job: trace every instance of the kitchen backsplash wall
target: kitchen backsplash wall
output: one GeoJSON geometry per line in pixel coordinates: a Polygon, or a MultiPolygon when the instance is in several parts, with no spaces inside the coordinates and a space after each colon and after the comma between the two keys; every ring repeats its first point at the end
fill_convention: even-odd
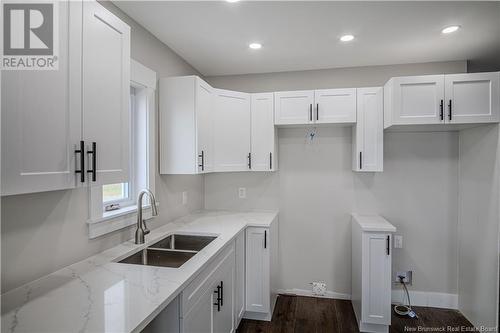
{"type": "MultiPolygon", "coordinates": [[[[2,204],[1,252],[2,256],[2,293],[114,246],[133,237],[133,227],[104,236],[89,241],[86,222],[87,216],[87,189],[69,190],[3,197],[2,204]]],[[[109,1],[102,1],[103,5],[131,26],[131,58],[156,71],[157,77],[200,74],[180,57],[141,26],[131,19],[109,1]]],[[[160,204],[159,210],[160,216],[150,223],[152,228],[165,224],[173,219],[203,207],[203,176],[161,176],[157,173],[156,182],[157,198],[160,204]],[[182,205],[182,191],[188,191],[188,205],[182,205]]]]}

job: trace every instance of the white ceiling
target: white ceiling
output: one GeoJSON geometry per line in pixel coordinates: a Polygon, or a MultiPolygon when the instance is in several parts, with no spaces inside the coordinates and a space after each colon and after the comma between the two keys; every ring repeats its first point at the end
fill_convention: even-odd
{"type": "Polygon", "coordinates": [[[302,70],[341,67],[474,59],[489,56],[500,49],[500,2],[419,2],[317,2],[313,1],[297,2],[242,1],[236,3],[204,1],[200,2],[162,1],[114,1],[115,4],[206,76],[302,70]],[[448,35],[441,34],[442,27],[455,24],[463,26],[458,32],[448,35]],[[341,43],[338,38],[347,33],[355,35],[356,39],[349,43],[341,43]],[[254,40],[263,44],[262,50],[250,50],[247,45],[254,40]]]}

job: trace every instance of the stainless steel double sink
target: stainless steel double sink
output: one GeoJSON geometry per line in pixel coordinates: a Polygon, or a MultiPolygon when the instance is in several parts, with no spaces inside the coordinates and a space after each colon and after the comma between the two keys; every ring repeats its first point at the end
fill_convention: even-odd
{"type": "Polygon", "coordinates": [[[166,237],[145,249],[131,255],[119,261],[119,263],[166,267],[171,267],[176,268],[180,267],[197,253],[205,247],[216,238],[215,236],[193,235],[173,234],[166,237]]]}

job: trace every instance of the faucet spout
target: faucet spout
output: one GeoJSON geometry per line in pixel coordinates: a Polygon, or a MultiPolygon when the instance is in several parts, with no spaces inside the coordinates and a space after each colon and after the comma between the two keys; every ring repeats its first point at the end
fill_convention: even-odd
{"type": "Polygon", "coordinates": [[[142,203],[144,195],[148,195],[150,202],[153,216],[157,216],[158,214],[156,203],[156,200],[153,193],[148,189],[144,189],[139,192],[137,202],[137,228],[135,234],[135,244],[143,244],[145,241],[145,235],[151,231],[147,227],[143,219],[142,215],[142,203]]]}

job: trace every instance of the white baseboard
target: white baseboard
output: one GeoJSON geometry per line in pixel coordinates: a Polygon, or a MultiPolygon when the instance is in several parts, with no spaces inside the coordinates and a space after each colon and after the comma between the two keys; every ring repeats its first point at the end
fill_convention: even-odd
{"type": "Polygon", "coordinates": [[[317,295],[314,295],[311,290],[295,289],[296,288],[292,289],[279,289],[277,290],[278,294],[285,294],[289,295],[306,296],[324,298],[341,299],[345,300],[349,300],[351,299],[351,295],[349,294],[333,292],[334,291],[326,291],[325,295],[321,296],[317,295]]]}
{"type": "MultiPolygon", "coordinates": [[[[431,307],[453,309],[458,309],[458,295],[456,294],[441,293],[435,292],[409,291],[411,302],[412,305],[417,306],[431,307]]],[[[391,299],[393,304],[398,304],[403,302],[407,303],[406,295],[404,291],[396,289],[392,291],[391,299]]]]}
{"type": "MultiPolygon", "coordinates": [[[[413,291],[409,291],[412,305],[416,306],[433,307],[439,308],[458,309],[458,295],[454,294],[431,292],[413,291]]],[[[276,291],[280,294],[326,298],[349,300],[351,300],[351,294],[339,293],[331,291],[327,291],[324,296],[314,295],[311,290],[297,289],[279,289],[276,291]]],[[[396,290],[392,290],[391,298],[392,304],[399,304],[404,300],[405,304],[407,301],[403,290],[394,289],[396,290]]]]}

